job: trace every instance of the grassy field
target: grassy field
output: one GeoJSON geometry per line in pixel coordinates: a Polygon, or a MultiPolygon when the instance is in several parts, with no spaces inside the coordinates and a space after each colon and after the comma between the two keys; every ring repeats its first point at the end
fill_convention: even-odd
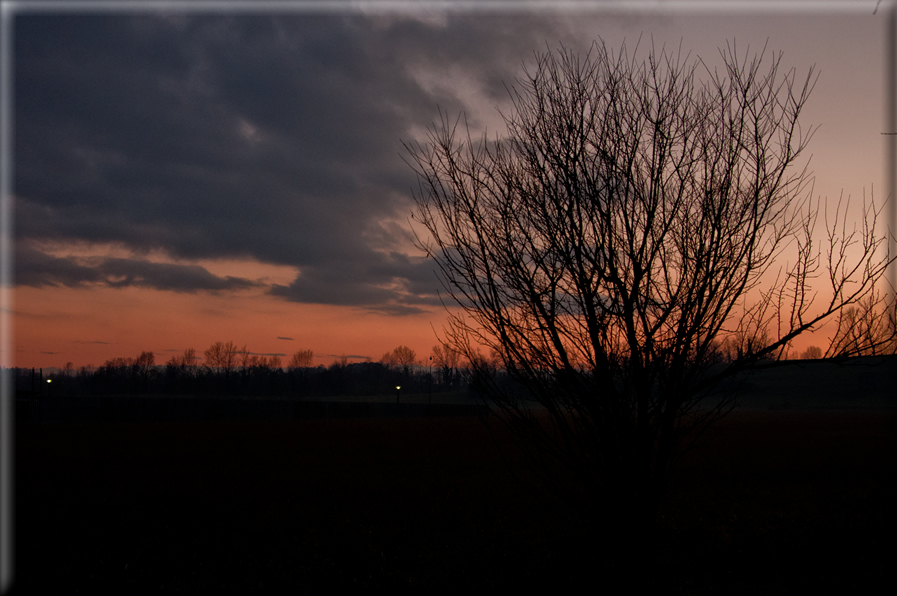
{"type": "MultiPolygon", "coordinates": [[[[601,543],[601,536],[585,536],[576,519],[538,492],[513,452],[503,458],[496,446],[509,447],[505,431],[472,418],[418,418],[195,423],[97,424],[19,424],[16,430],[16,585],[20,593],[275,593],[282,588],[331,590],[334,586],[452,588],[587,587],[616,593],[579,548],[585,541],[601,543]]],[[[645,552],[644,572],[659,593],[697,594],[888,593],[878,587],[895,584],[895,416],[888,412],[744,411],[723,420],[683,462],[666,504],[659,543],[645,552]]]]}

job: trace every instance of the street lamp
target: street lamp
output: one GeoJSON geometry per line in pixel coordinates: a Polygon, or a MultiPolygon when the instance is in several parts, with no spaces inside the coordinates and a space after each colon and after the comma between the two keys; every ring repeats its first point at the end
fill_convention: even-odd
{"type": "Polygon", "coordinates": [[[397,406],[400,402],[399,403],[400,398],[400,392],[401,386],[396,385],[397,393],[397,406]]]}

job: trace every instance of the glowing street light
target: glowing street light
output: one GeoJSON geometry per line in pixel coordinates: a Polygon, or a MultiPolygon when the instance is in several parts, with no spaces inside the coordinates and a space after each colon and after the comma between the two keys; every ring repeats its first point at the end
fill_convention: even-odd
{"type": "Polygon", "coordinates": [[[401,386],[396,385],[397,393],[397,406],[400,402],[400,392],[401,386]]]}

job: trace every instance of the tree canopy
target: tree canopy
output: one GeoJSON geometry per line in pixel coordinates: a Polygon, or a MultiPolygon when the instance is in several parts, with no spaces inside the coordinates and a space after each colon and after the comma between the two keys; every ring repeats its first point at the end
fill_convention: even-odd
{"type": "MultiPolygon", "coordinates": [[[[732,404],[728,399],[706,400],[721,382],[765,358],[779,357],[793,339],[848,307],[879,312],[888,299],[875,292],[890,260],[879,253],[885,238],[875,235],[876,208],[867,204],[859,232],[846,228],[844,204],[827,213],[828,243],[823,252],[814,244],[815,208],[809,171],[799,163],[814,131],[798,122],[816,80],[812,67],[804,78],[784,68],[781,55],[740,56],[733,45],[721,52],[722,69],[652,48],[644,61],[596,42],[585,56],[563,48],[536,55],[536,65],[511,87],[512,111],[502,115],[508,132],[502,137],[477,139],[444,112],[425,142],[405,145],[420,182],[414,219],[426,229],[418,243],[437,264],[445,291],[462,312],[451,316],[443,341],[478,367],[480,347],[494,351],[502,368],[547,412],[547,420],[519,399],[521,394],[495,382],[484,364],[484,387],[544,473],[553,486],[565,486],[593,509],[609,500],[633,514],[652,516],[679,443],[688,433],[724,414],[732,404]],[[827,284],[831,299],[821,306],[814,301],[818,278],[827,284]],[[727,344],[734,356],[724,363],[720,355],[727,344]]],[[[893,340],[893,329],[871,340],[880,348],[893,340]]]]}

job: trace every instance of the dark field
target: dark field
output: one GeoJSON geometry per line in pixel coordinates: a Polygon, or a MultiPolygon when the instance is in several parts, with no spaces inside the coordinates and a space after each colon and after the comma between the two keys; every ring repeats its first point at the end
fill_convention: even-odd
{"type": "MultiPolygon", "coordinates": [[[[488,429],[478,418],[422,418],[130,424],[18,424],[16,431],[16,586],[18,593],[274,593],[285,587],[321,589],[343,586],[471,589],[578,586],[618,592],[579,547],[587,542],[601,544],[601,536],[586,536],[573,517],[536,491],[517,460],[510,456],[511,473],[494,446],[488,429]]],[[[646,550],[641,574],[655,585],[654,592],[691,594],[892,593],[897,575],[895,540],[895,418],[892,412],[785,411],[733,413],[684,461],[668,499],[658,546],[646,550]]],[[[506,433],[492,426],[498,444],[508,446],[506,433]]]]}

